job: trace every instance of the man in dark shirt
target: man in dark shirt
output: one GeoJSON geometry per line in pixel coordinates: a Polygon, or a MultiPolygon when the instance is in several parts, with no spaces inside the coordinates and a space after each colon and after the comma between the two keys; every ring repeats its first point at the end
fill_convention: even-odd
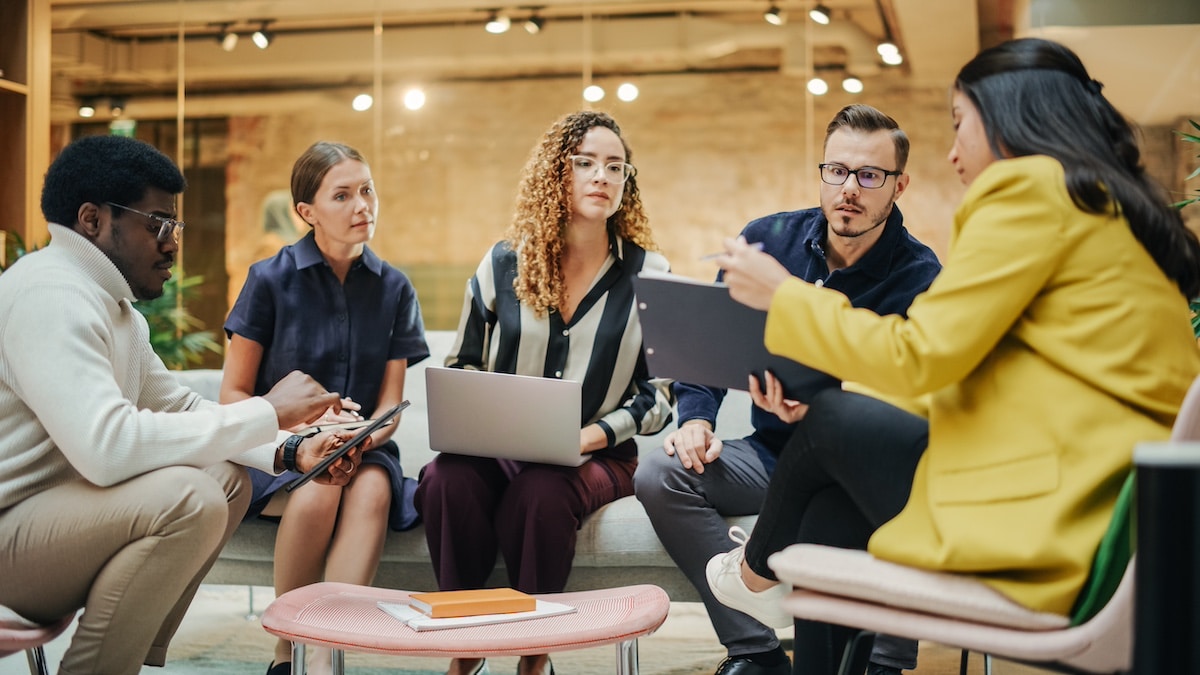
{"type": "MultiPolygon", "coordinates": [[[[699,592],[728,655],[717,668],[716,675],[788,675],[791,666],[773,629],[792,625],[792,618],[781,609],[769,626],[716,601],[706,581],[705,564],[714,556],[734,548],[724,517],[758,514],[777,456],[808,409],[804,402],[789,402],[784,418],[755,407],[750,411],[754,433],[744,438],[720,441],[715,435],[715,420],[726,390],[675,382],[679,428],[665,439],[663,451],[644,456],[635,475],[635,490],[667,551],[699,592]]],[[[906,189],[910,177],[904,173],[910,142],[892,118],[867,105],[852,105],[842,109],[828,125],[821,169],[821,207],[757,218],[740,233],[748,242],[757,242],[797,277],[844,292],[853,304],[883,314],[904,314],[914,297],[927,288],[941,268],[933,252],[908,234],[895,201],[906,189]]],[[[892,674],[915,666],[916,643],[882,638],[876,641],[870,673],[892,674]]]]}

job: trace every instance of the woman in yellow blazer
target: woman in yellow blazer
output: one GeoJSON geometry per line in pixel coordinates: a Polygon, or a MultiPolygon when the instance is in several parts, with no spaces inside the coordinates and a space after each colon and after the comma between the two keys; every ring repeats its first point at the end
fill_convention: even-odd
{"type": "MultiPolygon", "coordinates": [[[[837,294],[790,277],[773,260],[740,241],[729,242],[727,255],[718,258],[734,299],[767,311],[767,349],[893,397],[926,397],[929,443],[917,466],[907,505],[871,536],[868,548],[877,557],[921,568],[973,574],[1017,602],[1036,610],[1069,614],[1082,587],[1138,442],[1166,438],[1188,386],[1200,371],[1200,355],[1189,324],[1187,299],[1200,296],[1200,245],[1142,169],[1133,131],[1106,99],[1073,52],[1053,42],[1024,38],[983,51],[960,70],[951,95],[956,139],[949,158],[969,188],[955,216],[949,253],[940,276],[912,305],[906,319],[855,310],[837,294]]],[[[744,589],[762,589],[771,577],[765,556],[791,542],[757,542],[760,528],[778,509],[763,513],[745,552],[744,589]]],[[[769,379],[759,402],[781,406],[777,383],[769,379]]],[[[805,448],[810,456],[848,451],[828,443],[805,448]]],[[[773,479],[766,501],[794,489],[773,479]]],[[[810,493],[789,502],[802,510],[814,500],[810,493]]],[[[797,635],[796,673],[806,671],[797,635]]]]}

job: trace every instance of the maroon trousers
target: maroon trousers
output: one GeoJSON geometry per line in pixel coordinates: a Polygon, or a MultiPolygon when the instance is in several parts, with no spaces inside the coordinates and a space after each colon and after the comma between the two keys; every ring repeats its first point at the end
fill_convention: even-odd
{"type": "Polygon", "coordinates": [[[633,494],[632,476],[636,465],[636,444],[631,440],[611,450],[601,452],[579,467],[513,462],[443,453],[423,468],[414,501],[422,517],[434,569],[441,591],[483,587],[495,566],[498,550],[505,562],[510,587],[529,593],[550,593],[563,591],[573,562],[577,532],[584,517],[616,499],[633,494]]]}

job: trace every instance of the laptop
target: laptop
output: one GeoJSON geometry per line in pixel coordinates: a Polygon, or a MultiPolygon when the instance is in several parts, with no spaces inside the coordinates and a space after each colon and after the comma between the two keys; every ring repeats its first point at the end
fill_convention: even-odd
{"type": "Polygon", "coordinates": [[[425,370],[430,446],[433,451],[579,467],[589,456],[580,454],[581,384],[575,381],[442,367],[430,367],[425,370]]]}
{"type": "Polygon", "coordinates": [[[787,398],[805,403],[821,389],[840,386],[839,379],[786,358],[769,353],[764,346],[766,313],[741,304],[731,298],[727,287],[719,283],[707,283],[668,273],[643,272],[633,279],[647,365],[652,376],[712,387],[747,391],[749,374],[756,374],[762,387],[762,373],[769,370],[780,380],[787,398]]]}

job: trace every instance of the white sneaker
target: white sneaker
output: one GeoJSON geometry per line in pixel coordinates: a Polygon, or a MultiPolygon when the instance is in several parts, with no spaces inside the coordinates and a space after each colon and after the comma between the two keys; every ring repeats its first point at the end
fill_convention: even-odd
{"type": "Polygon", "coordinates": [[[716,598],[725,605],[742,612],[772,628],[784,628],[793,625],[794,617],[783,611],[781,603],[789,590],[781,583],[760,592],[751,591],[741,578],[741,564],[744,558],[746,542],[749,538],[741,527],[734,526],[729,529],[729,537],[740,546],[730,551],[713,557],[706,566],[706,575],[709,586],[716,598]]]}

